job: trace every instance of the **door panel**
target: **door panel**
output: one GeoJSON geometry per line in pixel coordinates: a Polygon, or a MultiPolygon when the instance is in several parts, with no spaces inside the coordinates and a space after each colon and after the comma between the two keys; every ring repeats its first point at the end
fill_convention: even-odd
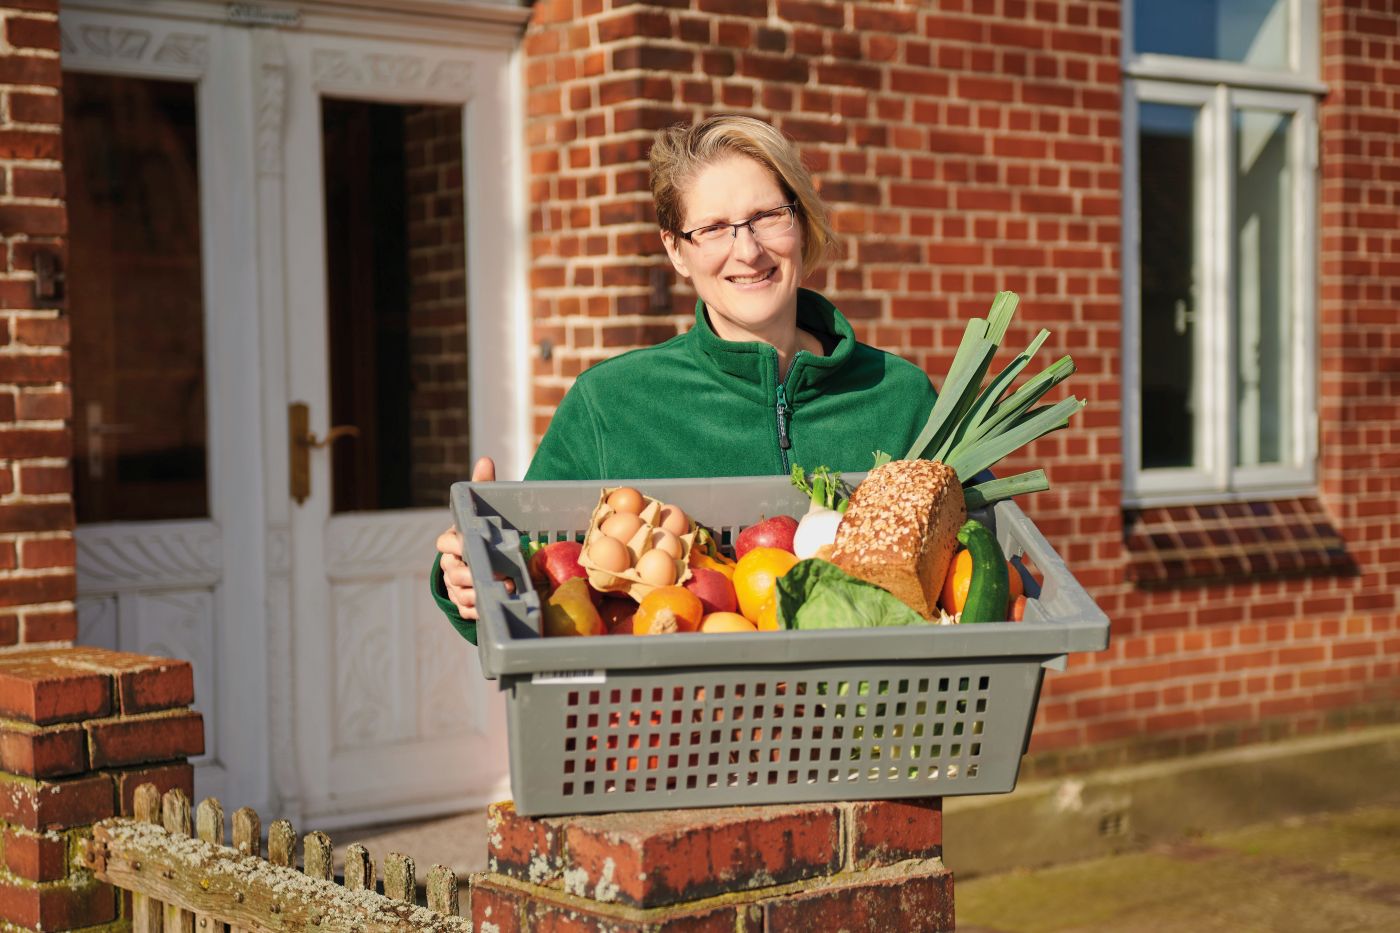
{"type": "MultiPolygon", "coordinates": [[[[512,350],[500,325],[509,264],[477,244],[473,232],[510,215],[506,186],[499,183],[507,162],[503,108],[468,101],[501,101],[508,60],[502,52],[306,35],[286,38],[289,120],[286,153],[287,230],[288,286],[291,399],[310,406],[312,431],[323,436],[332,425],[354,425],[360,434],[311,452],[311,493],[291,516],[298,756],[306,817],[323,825],[433,813],[484,803],[503,793],[507,764],[502,703],[476,667],[474,649],[453,632],[428,594],[434,538],[451,522],[446,507],[449,482],[467,476],[477,423],[470,387],[508,376],[512,350]]],[[[485,418],[508,448],[513,431],[501,429],[502,407],[485,418]]],[[[480,450],[513,460],[511,450],[480,450]]]]}
{"type": "Polygon", "coordinates": [[[82,643],[184,658],[196,668],[196,706],[204,715],[206,754],[196,761],[196,793],[231,797],[255,806],[266,804],[265,703],[262,621],[265,614],[260,497],[261,426],[256,418],[257,358],[248,352],[257,329],[255,242],[247,204],[252,174],[246,32],[215,23],[85,8],[65,3],[59,16],[65,84],[65,170],[70,206],[69,308],[73,322],[76,540],[79,626],[82,643]],[[249,690],[234,703],[226,694],[232,670],[249,690]]]}
{"type": "MultiPolygon", "coordinates": [[[[310,17],[297,28],[236,25],[219,5],[160,16],[146,0],[103,0],[94,11],[75,0],[60,12],[64,71],[110,97],[126,85],[171,90],[194,107],[194,156],[173,184],[143,186],[158,211],[181,193],[187,237],[160,237],[166,265],[142,259],[141,295],[75,326],[75,337],[129,353],[163,352],[139,367],[157,378],[147,389],[154,430],[128,430],[134,384],[95,390],[74,415],[81,452],[74,464],[110,481],[128,453],[126,476],[147,484],[100,496],[90,489],[77,533],[79,634],[84,643],[185,657],[195,665],[197,706],[205,715],[207,753],[197,764],[196,791],[323,827],[445,812],[499,798],[508,769],[501,697],[477,668],[475,651],[452,631],[426,591],[434,538],[448,523],[447,490],[476,455],[494,455],[503,479],[523,473],[528,443],[526,320],[517,264],[523,234],[511,49],[524,23],[478,27],[444,5],[445,31],[431,18],[384,8],[336,21],[310,17]],[[365,189],[384,184],[386,162],[357,151],[355,142],[326,143],[325,105],[393,117],[401,167],[393,177],[405,223],[396,268],[380,267],[384,243],[342,245],[338,261],[327,232],[364,236],[364,219],[327,220],[327,169],[350,157],[361,169],[342,204],[365,206],[365,189]],[[374,421],[372,435],[309,450],[311,494],[299,504],[289,491],[288,406],[303,401],[319,437],[340,419],[374,421]],[[337,300],[332,289],[366,270],[377,274],[369,303],[337,300]],[[332,387],[370,389],[347,415],[332,387]],[[155,310],[186,315],[180,332],[153,326],[155,310]],[[203,483],[165,497],[158,483],[193,478],[203,483]],[[330,335],[370,323],[348,350],[330,335]],[[375,373],[351,364],[367,351],[375,358],[375,373]],[[186,420],[175,404],[205,416],[186,420]]],[[[85,307],[113,298],[99,282],[119,280],[120,224],[83,224],[106,236],[108,280],[94,274],[85,307]]]]}

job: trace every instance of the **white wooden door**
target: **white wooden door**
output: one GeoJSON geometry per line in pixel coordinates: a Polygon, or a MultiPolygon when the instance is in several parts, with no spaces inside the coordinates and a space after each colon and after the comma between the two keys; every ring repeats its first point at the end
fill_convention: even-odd
{"type": "Polygon", "coordinates": [[[196,760],[196,791],[259,805],[267,801],[263,544],[262,437],[256,355],[257,295],[252,216],[246,207],[254,170],[248,132],[247,33],[215,22],[121,12],[114,4],[63,3],[60,17],[65,93],[73,122],[66,125],[70,202],[74,216],[69,280],[74,331],[77,551],[79,643],[187,659],[195,667],[196,707],[204,714],[205,753],[196,760]],[[180,232],[164,231],[154,251],[139,249],[144,232],[132,225],[103,239],[80,214],[84,205],[101,202],[113,217],[183,225],[180,232]],[[132,292],[108,301],[100,277],[162,293],[161,277],[173,264],[185,266],[183,308],[157,309],[132,292]],[[168,403],[188,412],[199,436],[187,451],[171,438],[174,418],[162,412],[142,419],[140,408],[168,403]],[[164,107],[184,111],[184,130],[154,121],[120,124],[134,110],[164,107]],[[181,509],[171,512],[170,473],[185,470],[198,492],[181,509]],[[172,392],[141,381],[172,367],[188,372],[193,381],[172,392]],[[181,317],[194,342],[168,346],[172,329],[160,315],[181,317]],[[186,234],[199,244],[173,260],[167,246],[186,234]],[[126,374],[95,395],[88,380],[104,378],[113,367],[126,374]],[[139,474],[124,485],[102,491],[115,472],[139,474]],[[187,152],[171,155],[179,144],[152,135],[186,135],[187,152]],[[146,350],[165,354],[132,364],[130,357],[146,350]],[[94,507],[102,497],[121,500],[94,507]]]}
{"type": "MultiPolygon", "coordinates": [[[[425,815],[479,805],[503,795],[508,768],[501,701],[496,686],[480,677],[474,650],[454,633],[428,596],[427,581],[435,537],[448,523],[446,481],[427,495],[434,507],[359,509],[342,501],[335,458],[355,458],[374,439],[362,436],[311,451],[309,495],[288,507],[290,656],[286,734],[293,737],[299,810],[318,826],[425,815]]],[[[522,470],[521,313],[516,268],[520,236],[511,51],[499,43],[473,44],[465,33],[445,33],[436,41],[333,34],[306,29],[280,37],[286,91],[283,177],[287,401],[307,404],[312,432],[322,436],[331,428],[332,396],[357,376],[334,376],[331,343],[360,322],[336,307],[356,290],[338,279],[381,257],[359,255],[349,270],[332,266],[333,243],[374,221],[339,215],[336,197],[367,196],[363,185],[346,195],[327,194],[328,162],[369,158],[358,150],[327,151],[330,115],[376,106],[374,113],[395,118],[395,107],[446,115],[461,144],[465,288],[460,306],[467,330],[454,365],[465,364],[469,389],[454,406],[470,437],[471,453],[498,456],[503,477],[522,470]]],[[[400,467],[394,451],[381,451],[373,464],[381,475],[400,467]]],[[[369,186],[391,185],[390,174],[375,174],[369,186]]],[[[356,314],[378,314],[378,297],[356,314]]]]}

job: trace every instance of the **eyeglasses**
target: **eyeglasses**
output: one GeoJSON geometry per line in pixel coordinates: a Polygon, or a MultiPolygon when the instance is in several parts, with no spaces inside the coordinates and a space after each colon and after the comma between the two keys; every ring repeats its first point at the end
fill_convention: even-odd
{"type": "Polygon", "coordinates": [[[731,246],[741,228],[747,227],[756,240],[774,239],[791,232],[795,222],[796,204],[786,204],[757,214],[740,223],[716,223],[679,233],[680,237],[695,246],[703,253],[715,254],[725,251],[731,246]]]}

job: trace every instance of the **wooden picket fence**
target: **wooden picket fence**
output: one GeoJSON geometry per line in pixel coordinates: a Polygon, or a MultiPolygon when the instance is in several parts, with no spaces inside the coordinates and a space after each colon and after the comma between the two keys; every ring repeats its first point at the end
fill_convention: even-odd
{"type": "Polygon", "coordinates": [[[261,821],[256,812],[246,807],[233,813],[233,847],[225,846],[223,807],[217,799],[207,798],[198,807],[192,836],[190,801],[180,789],[160,794],[153,784],[139,786],[134,801],[135,818],[109,819],[95,825],[82,858],[99,879],[131,893],[132,933],[225,933],[287,933],[311,931],[318,933],[471,933],[471,921],[458,916],[458,880],[451,870],[435,865],[427,875],[427,908],[416,906],[415,868],[412,859],[392,852],[384,860],[383,895],[377,892],[375,864],[364,847],[354,843],[345,850],[344,885],[334,882],[331,841],[323,832],[308,832],[303,840],[303,869],[295,868],[296,832],[287,820],[276,820],[268,828],[268,858],[261,856],[261,821]]]}

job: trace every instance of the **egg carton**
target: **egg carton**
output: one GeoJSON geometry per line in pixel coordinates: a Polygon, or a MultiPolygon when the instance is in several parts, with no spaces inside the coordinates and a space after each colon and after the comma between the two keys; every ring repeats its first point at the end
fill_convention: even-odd
{"type": "Polygon", "coordinates": [[[599,565],[590,555],[591,547],[604,534],[600,527],[618,512],[607,502],[614,492],[627,487],[604,487],[590,516],[579,562],[587,572],[589,584],[599,592],[625,594],[638,602],[658,586],[684,583],[692,575],[688,563],[696,535],[694,521],[687,521],[688,532],[676,535],[681,544],[681,554],[671,560],[670,573],[667,578],[646,573],[638,566],[643,557],[652,549],[653,535],[661,526],[660,514],[666,503],[642,494],[643,506],[638,515],[642,525],[623,542],[628,558],[628,567],[624,569],[606,568],[599,565]]]}

